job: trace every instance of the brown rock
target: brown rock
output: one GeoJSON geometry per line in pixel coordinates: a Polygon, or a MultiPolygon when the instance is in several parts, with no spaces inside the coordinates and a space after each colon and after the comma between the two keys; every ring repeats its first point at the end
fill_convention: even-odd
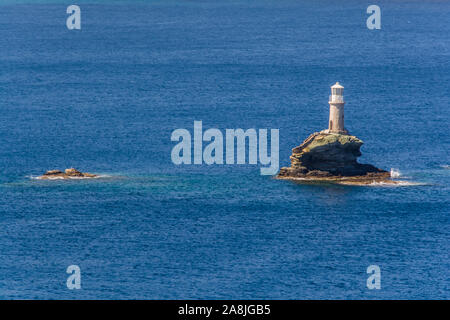
{"type": "Polygon", "coordinates": [[[97,175],[89,173],[83,173],[83,177],[93,178],[98,176],[97,175]]]}
{"type": "Polygon", "coordinates": [[[364,142],[356,137],[346,134],[339,134],[323,131],[313,133],[299,146],[292,149],[292,155],[290,156],[291,166],[287,167],[281,168],[277,178],[282,179],[307,180],[347,181],[354,181],[361,184],[373,182],[375,180],[390,180],[390,173],[386,171],[369,164],[361,164],[357,162],[357,158],[361,155],[360,148],[364,142]]]}
{"type": "Polygon", "coordinates": [[[65,170],[65,174],[68,176],[73,176],[80,177],[84,176],[82,175],[84,174],[79,171],[73,168],[70,168],[65,170]]]}
{"type": "Polygon", "coordinates": [[[46,176],[56,175],[63,174],[63,172],[59,170],[50,170],[45,173],[43,174],[46,176]]]}
{"type": "Polygon", "coordinates": [[[333,175],[330,172],[318,170],[313,170],[306,173],[307,178],[308,177],[329,177],[333,175]]]}
{"type": "Polygon", "coordinates": [[[74,168],[70,168],[65,170],[65,172],[63,172],[59,170],[52,170],[48,171],[38,178],[41,179],[60,179],[83,178],[94,178],[99,176],[94,174],[88,173],[83,173],[74,168]]]}

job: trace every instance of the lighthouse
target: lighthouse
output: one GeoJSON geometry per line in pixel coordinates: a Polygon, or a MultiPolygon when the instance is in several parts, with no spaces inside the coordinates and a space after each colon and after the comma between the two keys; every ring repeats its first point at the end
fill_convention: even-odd
{"type": "Polygon", "coordinates": [[[344,126],[344,104],[345,104],[343,96],[343,91],[344,87],[337,82],[331,88],[331,94],[329,98],[330,111],[329,116],[329,125],[328,132],[331,133],[344,134],[348,134],[348,133],[344,126]]]}

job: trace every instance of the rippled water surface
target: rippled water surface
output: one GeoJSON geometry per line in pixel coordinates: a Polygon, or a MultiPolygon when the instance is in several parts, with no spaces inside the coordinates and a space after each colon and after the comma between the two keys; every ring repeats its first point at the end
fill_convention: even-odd
{"type": "Polygon", "coordinates": [[[70,32],[65,26],[66,2],[24,4],[7,0],[0,7],[0,298],[91,299],[165,298],[378,299],[412,299],[450,298],[449,165],[450,3],[445,1],[381,1],[383,29],[373,31],[366,29],[366,3],[351,1],[247,1],[215,2],[203,1],[100,3],[79,2],[82,12],[82,30],[70,32]],[[288,166],[291,150],[311,133],[327,127],[329,85],[339,80],[345,87],[347,129],[364,141],[362,161],[393,171],[408,183],[400,186],[373,185],[362,187],[321,184],[298,184],[259,175],[259,166],[175,166],[171,161],[171,132],[179,127],[192,131],[194,119],[203,121],[203,128],[278,128],[280,132],[280,163],[288,166]],[[103,175],[95,180],[46,181],[33,179],[47,170],[72,167],[103,175]],[[66,289],[66,267],[73,264],[81,266],[82,290],[66,289]],[[381,267],[382,290],[368,290],[366,268],[373,263],[381,267]]]}

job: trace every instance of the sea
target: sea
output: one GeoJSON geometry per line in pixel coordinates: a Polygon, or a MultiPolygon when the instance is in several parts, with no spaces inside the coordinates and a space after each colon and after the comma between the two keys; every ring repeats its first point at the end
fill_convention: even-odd
{"type": "Polygon", "coordinates": [[[79,1],[81,29],[67,29],[69,1],[22,1],[0,0],[0,299],[450,299],[450,93],[450,1],[379,0],[381,29],[368,29],[370,1],[293,0],[223,1],[79,1]],[[345,124],[350,133],[363,140],[361,163],[369,163],[389,171],[402,183],[394,186],[378,183],[361,186],[291,182],[260,174],[261,164],[174,164],[170,155],[176,143],[170,137],[177,128],[193,132],[194,121],[202,121],[203,129],[279,129],[279,166],[289,166],[291,151],[312,133],[328,128],[329,88],[338,80],[345,88],[345,124]],[[73,168],[101,175],[98,179],[40,180],[36,178],[47,170],[73,168]],[[71,287],[70,265],[79,267],[80,289],[71,287]],[[375,278],[370,265],[380,268],[375,278]]]}

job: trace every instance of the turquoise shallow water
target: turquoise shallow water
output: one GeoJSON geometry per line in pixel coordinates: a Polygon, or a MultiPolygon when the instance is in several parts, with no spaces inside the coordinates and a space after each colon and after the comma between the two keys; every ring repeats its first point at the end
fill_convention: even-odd
{"type": "Polygon", "coordinates": [[[449,114],[450,55],[449,28],[450,3],[442,1],[382,1],[382,30],[370,32],[365,25],[367,4],[351,0],[342,5],[331,1],[295,1],[172,2],[82,3],[82,31],[68,31],[65,26],[65,3],[16,4],[10,1],[0,7],[0,195],[0,298],[96,299],[159,298],[358,299],[449,298],[450,203],[449,114]],[[194,119],[203,121],[203,128],[278,128],[280,132],[280,163],[288,166],[290,151],[311,133],[326,128],[329,86],[339,80],[345,87],[347,128],[364,141],[362,161],[387,169],[397,168],[408,184],[396,187],[386,186],[353,187],[324,184],[303,185],[259,175],[259,166],[208,166],[204,165],[176,166],[171,162],[171,132],[179,127],[192,131],[194,119]],[[49,169],[72,167],[105,175],[97,180],[43,181],[32,178],[49,169]],[[66,267],[73,264],[81,266],[82,290],[66,289],[66,267]],[[366,268],[373,263],[382,267],[382,290],[368,290],[366,268]]]}

